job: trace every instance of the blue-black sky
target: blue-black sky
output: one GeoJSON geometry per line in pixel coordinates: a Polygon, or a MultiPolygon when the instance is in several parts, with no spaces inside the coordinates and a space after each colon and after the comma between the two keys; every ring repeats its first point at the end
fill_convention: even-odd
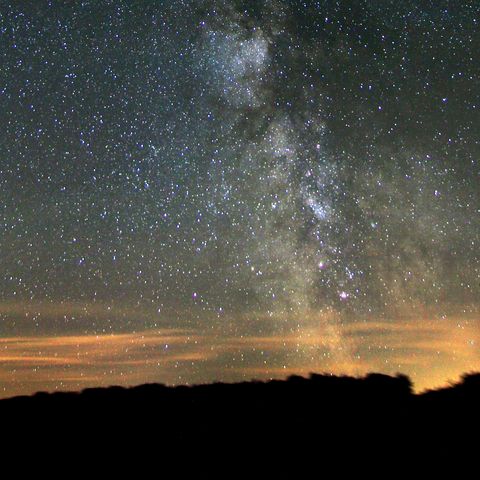
{"type": "Polygon", "coordinates": [[[354,373],[372,370],[409,373],[419,386],[432,386],[479,365],[480,241],[480,34],[480,5],[474,1],[96,1],[0,1],[0,383],[4,396],[41,389],[73,389],[91,385],[153,381],[177,383],[276,377],[296,372],[323,371],[354,373]]]}

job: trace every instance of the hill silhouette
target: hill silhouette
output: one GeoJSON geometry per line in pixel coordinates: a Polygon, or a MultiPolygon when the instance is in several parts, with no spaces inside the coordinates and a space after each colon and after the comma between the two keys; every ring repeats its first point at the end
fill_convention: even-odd
{"type": "Polygon", "coordinates": [[[457,384],[420,394],[414,394],[410,379],[402,374],[394,377],[381,374],[370,374],[362,378],[311,374],[309,378],[294,376],[284,381],[253,382],[170,387],[160,384],[147,384],[135,387],[90,388],[77,393],[69,392],[43,393],[0,400],[0,421],[5,433],[10,425],[18,432],[41,432],[44,438],[51,437],[67,439],[72,435],[83,435],[94,441],[110,442],[120,438],[143,438],[152,435],[157,446],[175,445],[182,448],[195,445],[234,446],[248,445],[250,449],[257,450],[266,445],[279,450],[288,446],[317,445],[325,450],[337,448],[355,450],[386,449],[406,440],[411,448],[436,445],[440,447],[467,441],[469,431],[480,431],[480,373],[465,374],[457,384]]]}

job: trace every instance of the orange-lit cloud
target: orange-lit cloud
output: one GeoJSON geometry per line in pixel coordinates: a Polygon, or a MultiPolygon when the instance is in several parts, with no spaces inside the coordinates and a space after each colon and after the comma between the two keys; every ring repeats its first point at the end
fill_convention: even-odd
{"type": "Polygon", "coordinates": [[[3,396],[34,392],[38,390],[79,389],[91,386],[116,384],[127,385],[148,382],[173,384],[254,379],[284,378],[292,374],[307,375],[311,372],[342,374],[364,374],[370,371],[379,371],[392,374],[402,372],[411,376],[418,390],[437,386],[456,379],[464,371],[480,370],[480,335],[477,319],[452,318],[447,320],[360,322],[333,326],[328,322],[285,333],[260,336],[240,336],[228,335],[219,330],[207,335],[192,330],[174,329],[159,329],[142,332],[105,335],[29,336],[0,338],[0,383],[3,396]]]}

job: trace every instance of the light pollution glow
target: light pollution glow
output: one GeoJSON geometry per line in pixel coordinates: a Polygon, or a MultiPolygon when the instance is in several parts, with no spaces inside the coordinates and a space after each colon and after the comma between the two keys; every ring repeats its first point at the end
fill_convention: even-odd
{"type": "MultiPolygon", "coordinates": [[[[387,319],[338,325],[333,322],[330,314],[315,318],[311,325],[289,333],[233,336],[219,328],[206,333],[196,329],[160,328],[131,333],[11,336],[0,338],[0,381],[2,397],[33,393],[38,390],[59,391],[77,390],[89,387],[115,385],[130,386],[146,382],[158,382],[172,385],[211,382],[221,379],[228,382],[256,379],[281,379],[293,374],[321,373],[362,375],[372,371],[394,374],[401,372],[410,376],[417,391],[441,386],[458,379],[460,374],[477,369],[480,361],[480,335],[475,325],[477,317],[426,318],[424,312],[420,322],[413,316],[392,322],[387,319]]],[[[49,306],[41,313],[58,312],[61,306],[49,306]]],[[[12,313],[13,306],[9,305],[1,311],[12,313]]],[[[37,304],[37,316],[41,309],[37,304]]]]}

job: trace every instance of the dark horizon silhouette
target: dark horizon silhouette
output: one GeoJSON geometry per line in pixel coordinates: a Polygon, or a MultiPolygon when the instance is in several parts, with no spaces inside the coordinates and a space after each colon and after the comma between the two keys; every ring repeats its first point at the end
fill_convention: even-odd
{"type": "Polygon", "coordinates": [[[87,387],[80,390],[65,390],[49,391],[39,390],[31,394],[19,395],[13,395],[9,397],[0,398],[0,408],[7,403],[38,401],[74,400],[80,397],[88,397],[105,394],[121,395],[127,397],[134,397],[146,390],[152,389],[151,392],[160,392],[191,391],[209,389],[214,390],[220,388],[237,387],[250,385],[255,386],[261,385],[266,386],[278,384],[288,385],[293,384],[314,384],[323,383],[323,387],[337,387],[341,384],[347,385],[351,388],[355,385],[357,389],[362,382],[369,388],[374,385],[379,387],[386,392],[395,386],[398,393],[407,391],[411,397],[437,397],[459,389],[470,388],[478,383],[480,388],[480,372],[464,372],[457,381],[450,381],[445,385],[414,392],[414,384],[408,375],[398,372],[395,376],[379,372],[370,372],[362,376],[332,374],[323,372],[319,373],[311,372],[308,377],[298,374],[293,374],[284,379],[272,379],[266,380],[253,378],[249,381],[235,382],[218,381],[193,384],[169,385],[158,382],[147,382],[142,384],[127,386],[113,384],[109,386],[87,387]]]}
{"type": "Polygon", "coordinates": [[[480,373],[466,373],[459,382],[446,387],[414,394],[411,380],[404,374],[393,376],[371,373],[363,377],[339,376],[312,374],[307,378],[293,375],[286,380],[257,381],[169,387],[162,384],[147,384],[131,387],[88,388],[80,392],[39,392],[30,396],[20,396],[0,400],[0,420],[3,426],[11,425],[23,432],[40,432],[57,440],[84,434],[91,442],[112,441],[155,433],[155,444],[191,446],[205,443],[215,445],[247,445],[260,447],[265,444],[279,448],[283,445],[298,446],[314,435],[318,444],[330,449],[338,442],[352,441],[359,442],[358,449],[364,449],[371,444],[382,448],[390,442],[397,443],[407,438],[411,445],[424,442],[449,444],[468,441],[465,432],[479,427],[480,373]]]}

